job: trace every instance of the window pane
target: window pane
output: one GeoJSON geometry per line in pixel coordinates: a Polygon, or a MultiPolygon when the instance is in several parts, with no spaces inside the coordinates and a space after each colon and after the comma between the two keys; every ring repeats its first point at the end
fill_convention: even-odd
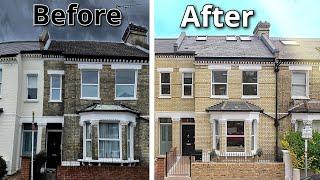
{"type": "Polygon", "coordinates": [[[230,152],[244,152],[244,137],[227,137],[227,151],[230,152]]]}
{"type": "Polygon", "coordinates": [[[160,154],[164,155],[165,154],[167,153],[165,152],[169,152],[172,146],[172,126],[168,124],[164,125],[160,125],[160,134],[161,138],[160,147],[160,154]]]}
{"type": "Polygon", "coordinates": [[[86,123],[86,139],[91,139],[91,130],[90,123],[86,123]]]}
{"type": "Polygon", "coordinates": [[[227,93],[227,85],[225,84],[214,84],[213,87],[213,95],[226,95],[227,93]]]}
{"type": "Polygon", "coordinates": [[[134,85],[116,85],[116,97],[134,97],[134,85]]]}
{"type": "Polygon", "coordinates": [[[227,71],[213,71],[213,82],[216,83],[227,83],[227,71]]]}
{"type": "Polygon", "coordinates": [[[92,155],[92,150],[91,141],[86,141],[86,157],[91,157],[92,155]]]}
{"type": "Polygon", "coordinates": [[[96,85],[82,85],[82,97],[98,97],[98,86],[96,85]]]}
{"type": "Polygon", "coordinates": [[[187,96],[191,96],[192,94],[192,86],[188,85],[189,86],[184,86],[184,95],[187,96]]]}
{"type": "Polygon", "coordinates": [[[100,138],[104,138],[119,139],[119,125],[116,123],[102,123],[101,125],[100,123],[99,132],[99,136],[100,138]]]}
{"type": "Polygon", "coordinates": [[[257,71],[243,71],[243,83],[257,83],[257,71]]]}
{"type": "Polygon", "coordinates": [[[60,87],[61,83],[60,85],[61,75],[51,75],[52,81],[52,88],[62,88],[60,87]]]}
{"type": "Polygon", "coordinates": [[[306,96],[306,86],[304,85],[293,85],[292,88],[292,96],[306,96]]]}
{"type": "Polygon", "coordinates": [[[99,143],[99,157],[104,158],[119,158],[120,156],[120,150],[119,141],[110,141],[100,140],[99,143]]]}
{"type": "Polygon", "coordinates": [[[84,71],[86,70],[82,71],[82,83],[85,84],[98,84],[98,71],[84,71]]]}
{"type": "Polygon", "coordinates": [[[166,85],[161,85],[161,94],[166,95],[166,94],[170,94],[170,85],[164,84],[166,85]]]}
{"type": "Polygon", "coordinates": [[[54,100],[60,100],[60,89],[52,89],[51,99],[54,100]]]}
{"type": "Polygon", "coordinates": [[[28,88],[28,97],[26,98],[31,99],[37,99],[37,88],[28,88]]]}
{"type": "Polygon", "coordinates": [[[27,75],[28,79],[27,81],[28,83],[28,88],[37,88],[37,75],[35,74],[29,74],[27,75]]]}
{"type": "Polygon", "coordinates": [[[244,122],[242,121],[228,121],[227,124],[227,135],[244,135],[244,122]]]}
{"type": "Polygon", "coordinates": [[[161,73],[161,83],[170,83],[170,73],[161,73]]]}
{"type": "Polygon", "coordinates": [[[120,69],[122,70],[116,70],[116,84],[135,84],[135,70],[124,70],[120,69]]]}
{"type": "Polygon", "coordinates": [[[299,73],[295,72],[294,74],[293,72],[292,84],[300,84],[305,85],[306,83],[306,73],[299,73]]]}
{"type": "Polygon", "coordinates": [[[243,95],[257,95],[257,84],[243,84],[243,95]]]}
{"type": "Polygon", "coordinates": [[[192,84],[192,73],[184,73],[184,84],[192,84]]]}
{"type": "MultiPolygon", "coordinates": [[[[28,132],[23,132],[23,136],[22,153],[24,155],[29,155],[27,156],[31,155],[32,141],[31,143],[32,136],[32,132],[30,131],[26,131],[28,132]]],[[[37,139],[37,132],[34,132],[34,152],[36,151],[37,139]]]]}

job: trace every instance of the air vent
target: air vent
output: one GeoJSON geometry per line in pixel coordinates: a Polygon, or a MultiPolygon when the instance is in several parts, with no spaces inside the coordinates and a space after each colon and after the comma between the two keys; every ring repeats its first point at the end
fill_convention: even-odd
{"type": "Polygon", "coordinates": [[[251,41],[251,37],[249,36],[240,36],[240,40],[243,41],[251,41]]]}
{"type": "Polygon", "coordinates": [[[237,37],[235,36],[226,36],[226,41],[237,41],[237,37]]]}
{"type": "Polygon", "coordinates": [[[282,44],[287,45],[297,46],[300,44],[296,41],[290,40],[281,40],[281,42],[282,44]]]}
{"type": "Polygon", "coordinates": [[[207,40],[207,36],[197,36],[196,41],[206,41],[207,40]]]}

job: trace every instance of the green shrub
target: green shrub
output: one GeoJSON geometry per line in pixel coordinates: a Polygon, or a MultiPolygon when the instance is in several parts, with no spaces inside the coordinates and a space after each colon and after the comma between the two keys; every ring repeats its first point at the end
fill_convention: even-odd
{"type": "MultiPolygon", "coordinates": [[[[284,136],[281,142],[283,149],[289,150],[289,152],[292,162],[294,168],[303,169],[305,168],[305,162],[304,164],[305,159],[304,154],[304,148],[305,141],[302,137],[301,132],[296,132],[288,131],[284,136]]],[[[308,140],[308,168],[318,173],[320,172],[320,133],[316,132],[313,132],[313,136],[312,139],[308,140]]]]}
{"type": "Polygon", "coordinates": [[[5,161],[2,157],[1,155],[0,157],[0,178],[1,180],[3,176],[4,177],[6,175],[7,171],[6,172],[7,166],[5,161]]]}

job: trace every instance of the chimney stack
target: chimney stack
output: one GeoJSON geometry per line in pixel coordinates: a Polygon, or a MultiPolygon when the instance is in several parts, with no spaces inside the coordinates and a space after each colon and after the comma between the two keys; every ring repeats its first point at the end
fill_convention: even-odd
{"type": "Polygon", "coordinates": [[[39,40],[40,50],[44,50],[45,47],[47,43],[50,38],[50,35],[48,29],[45,27],[41,33],[39,37],[39,40]]]}
{"type": "Polygon", "coordinates": [[[122,37],[122,40],[126,43],[127,43],[145,48],[145,49],[149,49],[147,33],[148,32],[147,28],[130,23],[126,29],[122,37]]]}
{"type": "Polygon", "coordinates": [[[266,21],[262,22],[261,20],[256,26],[254,30],[253,34],[259,37],[263,34],[264,34],[268,37],[269,37],[270,25],[270,23],[266,21]]]}

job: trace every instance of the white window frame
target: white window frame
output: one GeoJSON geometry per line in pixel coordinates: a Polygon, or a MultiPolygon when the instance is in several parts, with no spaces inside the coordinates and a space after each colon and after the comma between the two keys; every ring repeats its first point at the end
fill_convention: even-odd
{"type": "Polygon", "coordinates": [[[246,69],[248,70],[243,70],[241,71],[242,87],[242,99],[253,99],[260,98],[259,95],[259,71],[254,69],[246,69]],[[252,71],[257,72],[257,82],[255,83],[244,83],[243,80],[243,72],[249,72],[247,71],[252,71]],[[244,95],[244,85],[257,85],[257,95],[244,95]]]}
{"type": "MultiPolygon", "coordinates": [[[[24,134],[24,132],[31,132],[32,134],[32,129],[30,130],[26,130],[24,129],[24,125],[21,126],[22,130],[21,137],[22,135],[21,140],[21,155],[25,155],[23,149],[24,148],[23,145],[25,139],[24,134]]],[[[38,143],[37,135],[38,131],[38,128],[33,131],[34,133],[34,138],[37,139],[37,143],[34,143],[35,148],[34,153],[36,153],[36,151],[37,147],[36,147],[38,143]]],[[[36,126],[36,124],[33,125],[36,126]]]]}
{"type": "Polygon", "coordinates": [[[62,74],[50,74],[50,98],[49,102],[62,102],[62,74]],[[60,88],[53,88],[53,85],[52,80],[53,80],[52,76],[59,76],[60,80],[60,88]],[[60,90],[60,92],[59,99],[52,99],[52,91],[54,90],[60,90]]]}
{"type": "MultiPolygon", "coordinates": [[[[193,94],[194,92],[193,93],[194,89],[193,91],[194,77],[194,73],[192,72],[182,72],[182,98],[193,98],[193,94]],[[191,74],[191,84],[185,84],[184,81],[185,74],[191,74]],[[185,86],[191,86],[191,95],[186,95],[184,94],[184,90],[185,86]]],[[[171,80],[170,78],[170,82],[171,84],[171,80]]],[[[170,85],[170,89],[171,91],[171,87],[170,85]]],[[[170,77],[171,79],[171,76],[170,77]]]]}
{"type": "Polygon", "coordinates": [[[27,73],[26,76],[26,101],[29,102],[38,102],[39,96],[39,74],[37,73],[27,73]],[[37,98],[35,99],[30,99],[28,98],[29,86],[29,78],[28,76],[30,75],[36,75],[37,91],[37,98]]]}
{"type": "Polygon", "coordinates": [[[310,87],[309,80],[309,71],[307,70],[292,70],[291,75],[291,98],[294,99],[309,99],[309,85],[310,87]],[[304,96],[293,96],[293,85],[294,87],[293,81],[293,77],[295,73],[305,73],[306,77],[306,85],[305,83],[306,89],[306,95],[304,96]]]}
{"type": "Polygon", "coordinates": [[[100,70],[98,69],[81,69],[81,93],[80,91],[81,95],[80,94],[81,98],[81,99],[90,100],[100,100],[100,70]],[[98,76],[98,84],[83,84],[82,79],[83,71],[97,71],[98,73],[97,72],[98,76]],[[97,93],[97,97],[84,97],[82,93],[83,85],[97,85],[98,87],[97,86],[98,91],[97,93]]]}
{"type": "Polygon", "coordinates": [[[118,70],[122,70],[120,69],[115,69],[115,96],[115,100],[137,100],[137,91],[138,75],[138,69],[126,69],[129,70],[134,70],[135,72],[135,84],[116,84],[116,77],[117,73],[116,72],[118,70]],[[117,97],[116,89],[117,85],[134,85],[134,96],[132,97],[117,97]]]}
{"type": "Polygon", "coordinates": [[[257,148],[257,120],[253,119],[251,123],[252,128],[251,131],[251,141],[252,141],[251,144],[251,150],[254,154],[256,152],[257,148]],[[252,150],[252,146],[253,144],[253,148],[252,150]],[[253,135],[252,133],[253,131],[253,135]],[[252,140],[253,139],[253,142],[252,140]]]}
{"type": "Polygon", "coordinates": [[[110,122],[100,121],[98,125],[98,155],[98,159],[102,161],[106,161],[107,163],[107,161],[118,160],[122,160],[122,133],[121,124],[118,122],[110,122]],[[100,157],[100,140],[103,141],[119,141],[119,158],[114,158],[100,157]],[[109,138],[100,138],[100,124],[118,124],[119,132],[119,139],[109,138]]]}
{"type": "Polygon", "coordinates": [[[172,87],[171,84],[172,80],[172,76],[170,71],[162,71],[158,74],[160,75],[159,78],[159,97],[162,98],[171,98],[172,87]],[[161,80],[161,75],[164,73],[168,73],[170,77],[169,76],[170,82],[168,83],[162,83],[161,80]],[[162,94],[162,85],[169,85],[170,87],[170,93],[168,94],[162,94]]]}
{"type": "Polygon", "coordinates": [[[228,95],[228,85],[229,77],[228,79],[229,73],[228,69],[214,69],[212,70],[211,71],[211,91],[210,95],[211,93],[211,98],[227,99],[229,98],[228,95]],[[215,70],[217,72],[226,71],[227,73],[227,82],[225,83],[218,83],[212,81],[214,81],[213,76],[214,78],[214,74],[215,70]],[[216,85],[220,85],[218,84],[226,85],[226,95],[217,95],[213,94],[213,86],[216,85]]]}
{"type": "Polygon", "coordinates": [[[220,146],[219,148],[217,140],[218,138],[220,142],[220,138],[221,134],[220,136],[221,133],[219,133],[220,129],[219,124],[220,124],[218,120],[214,120],[213,123],[213,132],[214,130],[213,135],[214,141],[213,145],[213,149],[217,152],[220,152],[220,146]],[[217,131],[218,128],[218,133],[217,131]]]}
{"type": "Polygon", "coordinates": [[[226,123],[226,133],[225,131],[226,136],[226,153],[231,153],[229,154],[236,153],[246,153],[246,149],[245,145],[246,147],[245,141],[246,143],[245,125],[245,121],[243,120],[227,120],[226,123]],[[235,152],[229,151],[227,150],[228,148],[228,137],[243,137],[244,141],[244,151],[239,152],[235,152]],[[228,135],[228,122],[235,122],[233,121],[239,122],[243,122],[244,130],[243,135],[228,135]]]}
{"type": "Polygon", "coordinates": [[[83,148],[84,152],[84,158],[88,159],[92,159],[92,144],[93,146],[92,141],[92,124],[88,121],[84,123],[84,144],[83,148]],[[87,142],[91,142],[91,156],[88,156],[87,153],[87,142]],[[87,137],[87,128],[90,128],[89,129],[89,130],[91,134],[91,138],[89,140],[87,137]],[[89,126],[87,127],[87,124],[89,124],[89,126]]]}

